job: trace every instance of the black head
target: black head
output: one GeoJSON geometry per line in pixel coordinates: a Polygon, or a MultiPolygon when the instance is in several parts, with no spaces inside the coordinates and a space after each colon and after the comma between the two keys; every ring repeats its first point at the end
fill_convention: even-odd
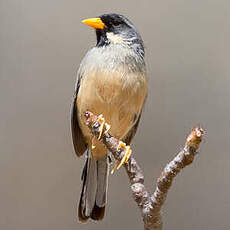
{"type": "Polygon", "coordinates": [[[139,53],[143,56],[144,56],[144,47],[142,39],[138,31],[132,22],[128,20],[125,16],[118,14],[112,13],[114,14],[104,14],[98,17],[98,18],[89,19],[82,21],[86,24],[95,28],[96,29],[97,43],[97,47],[107,46],[108,45],[116,43],[117,44],[123,45],[127,45],[139,53]]]}
{"type": "Polygon", "coordinates": [[[102,29],[98,29],[96,30],[97,38],[97,46],[100,46],[108,44],[112,42],[108,36],[108,33],[112,35],[115,35],[121,39],[121,43],[122,41],[124,42],[131,45],[135,43],[141,43],[143,47],[143,42],[141,37],[137,29],[132,22],[122,15],[118,14],[104,14],[100,16],[99,17],[105,25],[106,26],[102,29]]]}
{"type": "Polygon", "coordinates": [[[115,34],[128,33],[132,32],[132,31],[137,33],[139,35],[137,30],[133,24],[125,17],[123,15],[117,14],[104,14],[100,16],[99,17],[105,25],[104,29],[102,30],[96,30],[99,32],[111,32],[115,34]]]}

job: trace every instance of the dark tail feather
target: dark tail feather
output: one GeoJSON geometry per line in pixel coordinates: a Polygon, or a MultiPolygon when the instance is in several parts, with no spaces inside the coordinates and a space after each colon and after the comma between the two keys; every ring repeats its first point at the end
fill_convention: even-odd
{"type": "Polygon", "coordinates": [[[103,219],[104,218],[105,210],[105,206],[103,207],[98,207],[96,204],[95,202],[95,204],[90,217],[94,220],[98,221],[103,219]]]}
{"type": "Polygon", "coordinates": [[[80,222],[86,222],[90,218],[97,220],[102,220],[104,216],[105,211],[105,207],[107,195],[107,185],[108,171],[108,167],[107,156],[97,160],[95,160],[89,157],[86,161],[83,171],[82,176],[82,182],[83,182],[81,195],[78,210],[78,217],[80,222]]]}
{"type": "Polygon", "coordinates": [[[87,221],[89,217],[88,218],[85,214],[85,197],[86,179],[88,163],[88,158],[87,158],[83,169],[81,178],[82,182],[82,189],[79,203],[78,208],[78,218],[80,222],[85,222],[87,221]]]}

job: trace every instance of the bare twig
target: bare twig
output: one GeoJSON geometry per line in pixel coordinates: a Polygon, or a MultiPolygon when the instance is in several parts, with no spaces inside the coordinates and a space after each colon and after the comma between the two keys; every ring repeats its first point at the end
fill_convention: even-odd
{"type": "MultiPolygon", "coordinates": [[[[194,128],[186,139],[186,142],[184,148],[177,155],[164,169],[157,181],[155,192],[151,195],[147,190],[144,185],[144,176],[141,169],[132,155],[130,157],[128,161],[124,166],[125,168],[131,184],[131,188],[133,197],[141,211],[144,224],[145,230],[162,230],[162,224],[161,209],[163,205],[167,195],[168,191],[172,184],[173,180],[176,176],[183,168],[192,163],[203,137],[204,132],[201,127],[194,128]]],[[[121,148],[117,150],[119,144],[119,140],[110,135],[106,130],[106,126],[104,126],[101,137],[100,135],[101,131],[100,129],[102,122],[97,116],[90,112],[85,113],[86,120],[86,124],[89,128],[94,136],[98,137],[100,136],[100,141],[102,141],[107,148],[113,155],[116,160],[121,161],[121,160],[125,154],[125,150],[121,148]]]]}

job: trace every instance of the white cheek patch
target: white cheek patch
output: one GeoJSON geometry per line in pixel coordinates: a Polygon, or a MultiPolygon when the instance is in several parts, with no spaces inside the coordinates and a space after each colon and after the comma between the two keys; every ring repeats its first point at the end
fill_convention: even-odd
{"type": "Polygon", "coordinates": [[[126,42],[121,38],[122,37],[118,35],[111,32],[107,32],[106,35],[109,41],[114,44],[126,44],[126,42]]]}

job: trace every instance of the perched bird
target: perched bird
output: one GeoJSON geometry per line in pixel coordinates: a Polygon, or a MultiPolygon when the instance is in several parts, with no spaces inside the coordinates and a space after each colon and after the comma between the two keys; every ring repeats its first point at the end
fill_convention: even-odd
{"type": "Polygon", "coordinates": [[[85,222],[90,218],[96,220],[100,220],[104,217],[107,193],[108,168],[108,151],[100,141],[94,139],[85,123],[84,112],[90,111],[97,115],[102,114],[107,122],[111,125],[110,133],[115,137],[123,141],[129,145],[136,132],[140,119],[143,106],[147,93],[148,83],[144,58],[144,45],[141,37],[135,26],[124,16],[117,14],[104,14],[96,18],[92,18],[81,21],[96,30],[96,35],[97,41],[96,46],[89,50],[83,59],[81,63],[78,71],[73,102],[71,108],[71,124],[73,145],[77,156],[81,156],[86,153],[87,157],[84,169],[82,175],[82,189],[78,211],[78,217],[81,222],[85,222]]]}

